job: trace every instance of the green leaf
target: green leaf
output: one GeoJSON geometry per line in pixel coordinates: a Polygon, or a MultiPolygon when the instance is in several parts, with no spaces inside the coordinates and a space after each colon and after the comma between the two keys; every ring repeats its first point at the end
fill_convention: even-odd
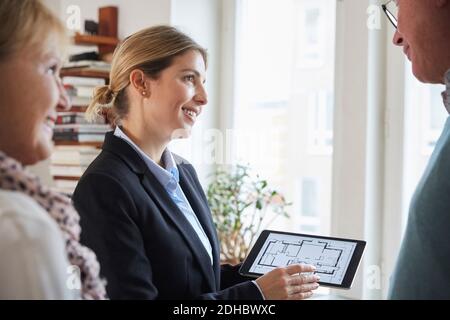
{"type": "MultiPolygon", "coordinates": [[[[218,231],[220,238],[231,242],[225,244],[222,248],[233,248],[234,245],[239,245],[232,241],[244,241],[244,253],[236,253],[239,257],[233,257],[239,260],[248,251],[251,235],[261,233],[258,229],[264,222],[266,215],[266,211],[271,211],[277,216],[289,217],[285,208],[293,203],[287,203],[283,195],[277,191],[270,188],[267,180],[261,179],[259,175],[252,174],[250,167],[239,164],[235,166],[227,166],[220,167],[211,175],[212,179],[206,190],[207,199],[209,204],[214,223],[218,231]],[[271,203],[276,195],[282,199],[276,203],[271,203]]],[[[229,256],[229,253],[222,252],[222,256],[229,256]]]]}

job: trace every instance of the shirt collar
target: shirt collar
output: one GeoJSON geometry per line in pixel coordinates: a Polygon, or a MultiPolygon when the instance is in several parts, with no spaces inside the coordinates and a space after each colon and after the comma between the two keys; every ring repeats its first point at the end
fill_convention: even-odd
{"type": "Polygon", "coordinates": [[[442,94],[444,100],[444,104],[448,112],[450,113],[450,68],[445,75],[445,80],[446,90],[442,94]]]}
{"type": "Polygon", "coordinates": [[[121,130],[118,125],[115,130],[114,135],[126,141],[129,145],[135,149],[144,161],[149,169],[155,176],[160,183],[170,192],[175,192],[179,182],[179,172],[172,154],[168,149],[164,150],[162,157],[162,161],[164,168],[160,166],[149,156],[143,151],[121,130]]]}

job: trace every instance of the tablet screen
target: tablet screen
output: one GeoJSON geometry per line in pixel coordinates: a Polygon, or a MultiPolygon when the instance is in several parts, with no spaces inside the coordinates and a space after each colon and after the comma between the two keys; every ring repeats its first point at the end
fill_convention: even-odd
{"type": "Polygon", "coordinates": [[[365,241],[306,235],[264,230],[241,269],[242,273],[249,275],[262,275],[272,270],[277,267],[284,267],[293,264],[301,263],[314,265],[316,268],[316,274],[320,276],[320,283],[332,286],[349,288],[357,268],[365,245],[365,241]]]}

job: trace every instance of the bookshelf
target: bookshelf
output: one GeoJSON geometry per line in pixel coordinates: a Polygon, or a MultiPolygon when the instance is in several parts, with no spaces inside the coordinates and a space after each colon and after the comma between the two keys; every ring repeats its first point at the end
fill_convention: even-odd
{"type": "Polygon", "coordinates": [[[93,70],[88,69],[90,68],[76,68],[64,69],[64,67],[61,71],[60,75],[62,78],[67,77],[76,77],[97,78],[101,78],[106,80],[106,81],[108,85],[109,79],[109,74],[110,73],[93,70]]]}
{"type": "MultiPolygon", "coordinates": [[[[65,112],[58,112],[53,138],[55,147],[50,162],[50,175],[52,176],[54,189],[58,192],[71,196],[81,176],[90,164],[98,155],[101,151],[105,134],[112,129],[108,123],[106,114],[93,124],[87,122],[85,115],[88,106],[91,101],[96,87],[109,84],[109,72],[104,70],[97,70],[94,62],[83,61],[82,66],[72,66],[61,69],[60,76],[65,88],[71,98],[72,108],[65,112]]],[[[99,8],[99,35],[88,35],[77,33],[73,36],[73,44],[84,46],[96,45],[100,57],[113,52],[119,43],[117,36],[117,8],[113,7],[99,8]]]]}
{"type": "Polygon", "coordinates": [[[102,45],[117,46],[119,42],[119,39],[115,37],[102,36],[92,35],[85,35],[78,33],[76,33],[73,39],[75,44],[78,45],[102,45]]]}
{"type": "Polygon", "coordinates": [[[66,90],[71,98],[72,104],[70,110],[63,112],[58,112],[58,114],[53,136],[54,142],[54,151],[52,154],[50,162],[50,174],[53,180],[54,189],[58,192],[71,196],[77,184],[79,179],[92,161],[96,158],[101,151],[105,134],[111,129],[105,117],[92,124],[87,122],[85,118],[85,113],[88,105],[92,99],[94,91],[96,87],[109,84],[109,73],[89,72],[89,70],[61,70],[61,77],[66,90]]]}
{"type": "Polygon", "coordinates": [[[103,144],[102,142],[86,141],[88,142],[67,141],[54,141],[54,145],[57,146],[86,146],[93,147],[99,149],[101,149],[103,144]]]}
{"type": "Polygon", "coordinates": [[[73,37],[73,43],[76,45],[85,45],[90,46],[95,45],[98,47],[98,51],[101,56],[112,53],[120,42],[120,40],[116,37],[110,36],[88,35],[77,33],[73,37]]]}

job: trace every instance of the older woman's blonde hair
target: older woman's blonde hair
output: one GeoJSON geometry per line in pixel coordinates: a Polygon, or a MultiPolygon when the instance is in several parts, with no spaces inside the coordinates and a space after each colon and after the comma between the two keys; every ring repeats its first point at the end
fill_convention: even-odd
{"type": "Polygon", "coordinates": [[[63,23],[39,0],[0,0],[0,62],[19,50],[33,46],[42,46],[42,42],[48,39],[50,34],[55,34],[61,45],[62,50],[67,42],[66,32],[63,23]]]}
{"type": "Polygon", "coordinates": [[[172,64],[174,57],[181,55],[190,50],[197,50],[203,57],[206,66],[207,63],[207,52],[191,38],[174,27],[162,25],[148,28],[140,31],[132,35],[124,40],[114,53],[110,75],[110,83],[106,86],[98,87],[95,92],[94,98],[86,112],[86,116],[89,120],[93,120],[99,115],[103,113],[103,108],[111,108],[108,114],[112,119],[113,124],[120,125],[120,120],[125,118],[129,111],[128,100],[125,89],[129,86],[130,82],[129,78],[132,71],[138,69],[142,71],[149,77],[153,79],[157,79],[161,72],[172,64]]]}

